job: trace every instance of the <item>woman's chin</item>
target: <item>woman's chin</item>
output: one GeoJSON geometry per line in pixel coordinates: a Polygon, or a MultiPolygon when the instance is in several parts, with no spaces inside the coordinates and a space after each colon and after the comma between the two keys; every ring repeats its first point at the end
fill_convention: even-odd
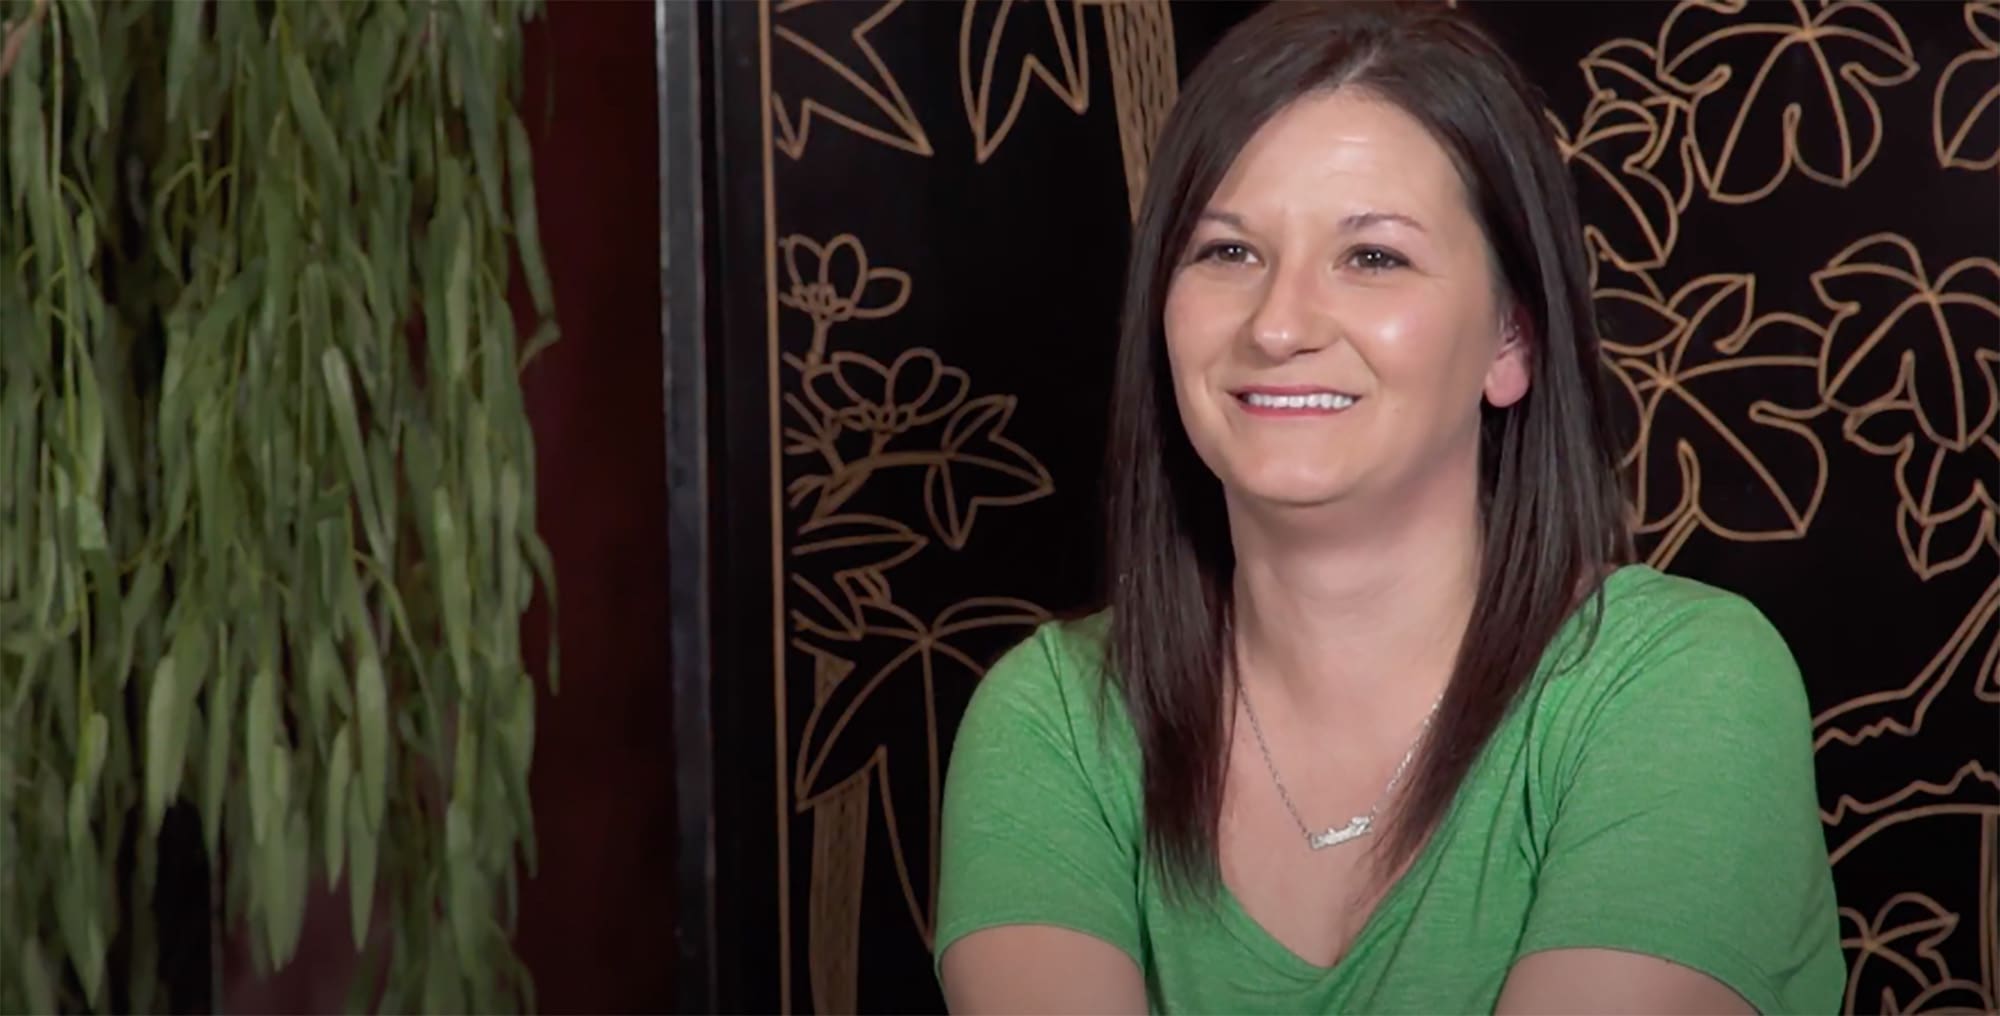
{"type": "Polygon", "coordinates": [[[1232,499],[1262,508],[1274,510],[1297,510],[1328,506],[1344,500],[1351,494],[1352,484],[1335,477],[1287,475],[1271,477],[1257,477],[1230,487],[1232,499]]]}

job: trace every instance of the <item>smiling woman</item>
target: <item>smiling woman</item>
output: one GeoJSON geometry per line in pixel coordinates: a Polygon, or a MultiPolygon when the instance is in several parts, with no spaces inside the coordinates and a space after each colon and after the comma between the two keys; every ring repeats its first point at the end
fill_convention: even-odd
{"type": "Polygon", "coordinates": [[[1624,562],[1630,557],[1574,195],[1531,86],[1483,34],[1443,6],[1274,4],[1232,32],[1193,75],[1160,140],[1135,231],[1109,456],[1112,601],[1100,616],[1044,627],[991,670],[960,725],[945,798],[935,952],[954,1011],[1832,1011],[1844,980],[1831,882],[1816,814],[1807,701],[1788,648],[1756,610],[1732,594],[1624,562]]]}

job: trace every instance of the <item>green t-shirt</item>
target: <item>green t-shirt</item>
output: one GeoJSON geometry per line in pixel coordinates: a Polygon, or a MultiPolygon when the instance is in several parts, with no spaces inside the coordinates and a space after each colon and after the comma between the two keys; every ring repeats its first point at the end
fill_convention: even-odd
{"type": "Polygon", "coordinates": [[[1131,721],[1114,694],[1109,716],[1099,713],[1103,617],[1045,625],[991,668],[968,707],[950,760],[943,818],[935,955],[979,928],[1044,923],[1087,933],[1125,950],[1142,969],[1154,1012],[1425,1013],[1491,1012],[1514,961],[1532,951],[1594,946],[1654,955],[1714,976],[1764,1013],[1837,1013],[1845,982],[1833,885],[1817,810],[1808,706],[1798,670],[1781,637],[1748,601],[1702,584],[1633,565],[1608,578],[1596,638],[1579,657],[1575,641],[1591,634],[1589,606],[1572,618],[1462,784],[1449,811],[1407,874],[1392,887],[1336,967],[1321,968],[1297,956],[1262,929],[1224,887],[1214,902],[1176,905],[1164,897],[1158,870],[1144,859],[1140,755],[1131,721]]]}

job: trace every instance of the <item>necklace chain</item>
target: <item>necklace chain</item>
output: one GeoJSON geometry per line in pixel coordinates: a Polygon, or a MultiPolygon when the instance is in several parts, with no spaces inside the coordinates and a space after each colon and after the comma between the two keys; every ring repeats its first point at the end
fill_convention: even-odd
{"type": "Polygon", "coordinates": [[[1372,829],[1381,809],[1399,784],[1429,729],[1442,701],[1442,694],[1428,712],[1417,734],[1387,783],[1367,812],[1351,817],[1346,825],[1315,832],[1309,827],[1288,791],[1268,746],[1247,688],[1239,679],[1237,686],[1257,744],[1282,802],[1310,847],[1316,851],[1341,844],[1368,834],[1372,829]]]}

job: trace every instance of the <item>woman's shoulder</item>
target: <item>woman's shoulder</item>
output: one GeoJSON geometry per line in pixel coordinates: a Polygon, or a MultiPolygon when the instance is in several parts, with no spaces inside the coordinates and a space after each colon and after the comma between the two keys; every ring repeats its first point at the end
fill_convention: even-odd
{"type": "Polygon", "coordinates": [[[1596,709],[1607,699],[1674,698],[1686,706],[1708,707],[1718,713],[1733,712],[1747,720],[1804,713],[1804,685],[1793,656],[1780,632],[1754,603],[1741,595],[1694,579],[1668,574],[1642,564],[1624,567],[1607,578],[1599,596],[1586,603],[1551,655],[1548,684],[1566,691],[1553,699],[1596,709]]]}
{"type": "Polygon", "coordinates": [[[981,681],[981,686],[1024,690],[1031,687],[1058,690],[1098,686],[1104,679],[1104,651],[1109,628],[1109,610],[1041,622],[1023,639],[1000,655],[988,669],[981,681]]]}
{"type": "Polygon", "coordinates": [[[1629,565],[1608,576],[1596,603],[1586,603],[1579,615],[1578,633],[1587,641],[1585,655],[1606,663],[1677,655],[1694,649],[1705,653],[1751,653],[1766,657],[1779,655],[1789,664],[1790,654],[1780,633],[1753,602],[1738,594],[1698,580],[1666,573],[1645,565],[1629,565]]]}
{"type": "Polygon", "coordinates": [[[978,683],[961,726],[961,737],[970,732],[980,737],[1055,736],[1074,741],[1098,741],[1108,730],[1129,735],[1129,723],[1118,690],[1108,682],[1105,656],[1109,626],[1109,610],[1042,623],[994,662],[978,683]]]}

